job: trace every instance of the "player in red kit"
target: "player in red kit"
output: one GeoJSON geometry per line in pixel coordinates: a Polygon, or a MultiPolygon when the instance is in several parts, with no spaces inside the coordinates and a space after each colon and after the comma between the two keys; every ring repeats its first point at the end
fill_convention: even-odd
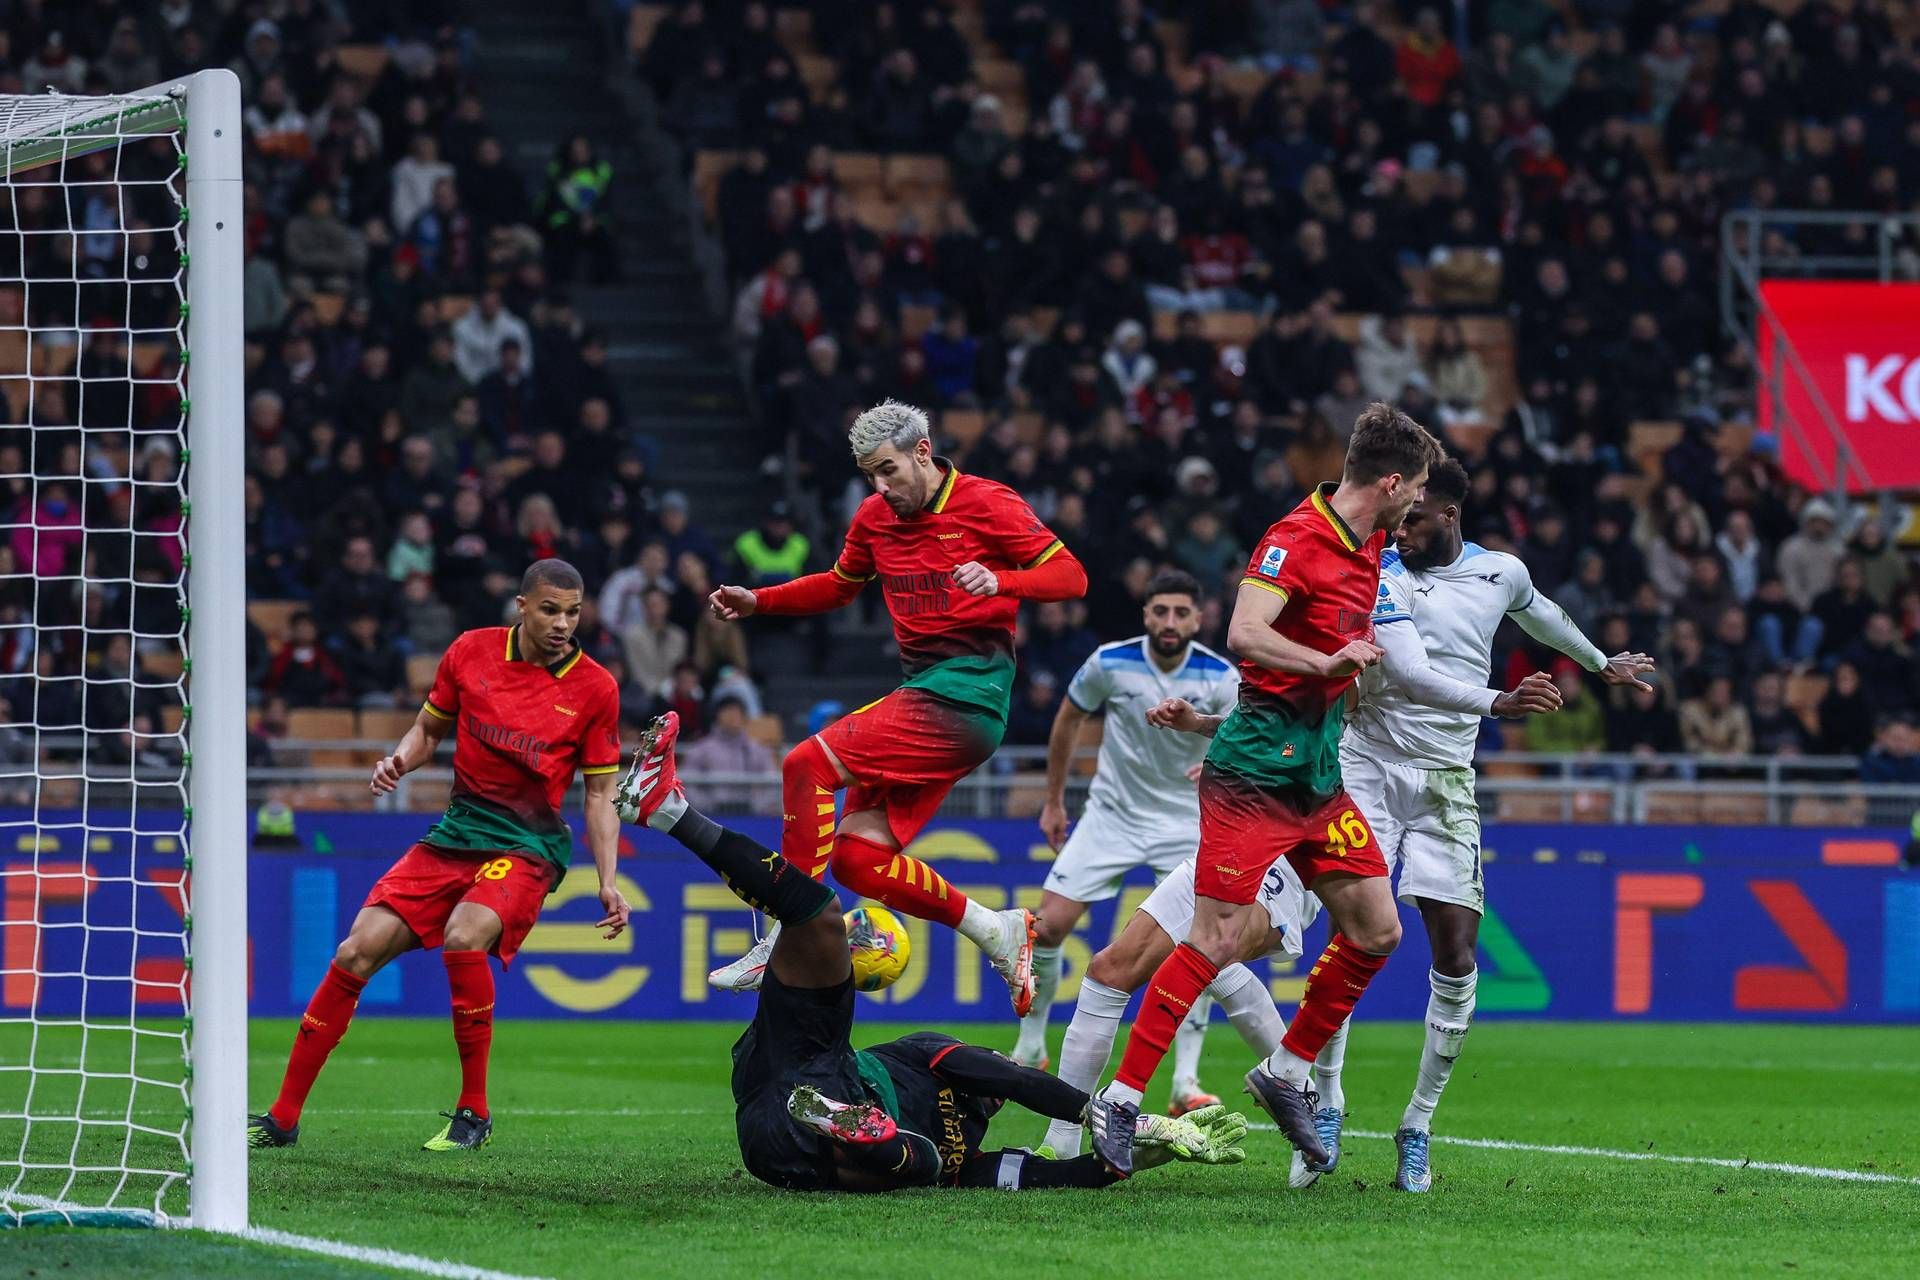
{"type": "Polygon", "coordinates": [[[1117,1173],[1128,1173],[1140,1099],[1182,1019],[1223,965],[1239,958],[1238,941],[1264,909],[1256,900],[1265,873],[1283,855],[1323,903],[1334,925],[1330,941],[1310,971],[1304,998],[1278,1049],[1247,1076],[1248,1089],[1312,1166],[1328,1161],[1312,1123],[1314,1095],[1304,1087],[1312,1064],[1399,940],[1400,926],[1386,866],[1364,816],[1343,789],[1338,754],[1347,692],[1360,671],[1380,659],[1371,628],[1385,538],[1417,500],[1439,449],[1432,436],[1403,413],[1376,402],[1358,417],[1340,483],[1324,485],[1268,531],[1256,548],[1239,588],[1227,639],[1241,660],[1242,684],[1237,707],[1225,717],[1197,716],[1163,726],[1205,733],[1213,739],[1199,782],[1200,834],[1192,931],[1151,977],[1116,1078],[1090,1103],[1087,1123],[1095,1148],[1117,1173]]]}
{"type": "MultiPolygon", "coordinates": [[[[890,611],[906,678],[896,692],[843,718],[795,748],[783,761],[783,857],[816,879],[830,866],[842,885],[899,911],[953,927],[980,947],[1011,988],[1016,1012],[1024,1016],[1032,1002],[1033,916],[1022,908],[996,912],[970,900],[927,865],[903,852],[957,782],[993,755],[1004,732],[1015,671],[1013,644],[1019,601],[1078,599],[1088,586],[1084,568],[1010,487],[961,473],[951,462],[934,456],[925,413],[890,400],[861,414],[849,431],[856,463],[875,491],[858,509],[832,571],[757,590],[722,585],[709,600],[719,618],[820,613],[851,603],[866,583],[878,576],[890,611]],[[836,827],[834,792],[849,792],[836,827]]],[[[750,954],[710,975],[713,985],[739,991],[759,989],[778,925],[750,954]]]]}
{"type": "Polygon", "coordinates": [[[458,637],[442,657],[430,695],[394,753],[376,764],[370,786],[376,796],[392,791],[402,776],[429,763],[440,741],[457,726],[452,797],[442,817],[372,888],[303,1017],[277,1100],[249,1123],[249,1144],[256,1148],[294,1145],[306,1097],[330,1053],[345,1033],[361,992],[372,975],[397,956],[417,947],[441,948],[451,990],[453,1030],[463,1077],[459,1097],[445,1127],[424,1146],[435,1151],[475,1149],[491,1142],[492,1121],[485,1093],[496,990],[487,954],[509,963],[569,865],[573,838],[559,810],[577,772],[585,776],[587,839],[599,877],[603,927],[611,940],[626,928],[630,910],[615,883],[619,823],[611,802],[621,761],[617,684],[574,639],[584,588],[579,572],[562,560],[533,563],[522,578],[517,625],[473,630],[458,637]]]}

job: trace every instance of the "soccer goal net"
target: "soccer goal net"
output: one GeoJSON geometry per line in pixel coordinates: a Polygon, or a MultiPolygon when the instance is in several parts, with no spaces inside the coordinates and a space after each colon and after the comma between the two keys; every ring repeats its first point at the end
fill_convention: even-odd
{"type": "Polygon", "coordinates": [[[210,70],[130,96],[0,95],[0,599],[0,1226],[45,1221],[245,1225],[245,1021],[244,598],[241,451],[242,218],[238,84],[231,72],[210,70]]]}

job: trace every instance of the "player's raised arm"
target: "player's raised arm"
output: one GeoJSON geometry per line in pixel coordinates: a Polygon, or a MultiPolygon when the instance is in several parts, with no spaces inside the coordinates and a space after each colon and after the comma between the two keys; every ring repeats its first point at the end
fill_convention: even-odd
{"type": "Polygon", "coordinates": [[[851,602],[875,575],[869,529],[863,509],[849,526],[841,553],[829,571],[801,576],[785,583],[754,589],[731,585],[721,585],[709,596],[709,606],[715,616],[723,621],[733,621],[760,613],[772,616],[794,616],[815,614],[839,609],[851,602]]]}
{"type": "Polygon", "coordinates": [[[1323,654],[1278,634],[1272,624],[1286,604],[1288,595],[1262,583],[1243,581],[1238,591],[1227,637],[1230,647],[1242,657],[1268,669],[1328,678],[1368,667],[1381,659],[1380,647],[1363,640],[1351,641],[1333,654],[1323,654]]]}
{"type": "Polygon", "coordinates": [[[1508,614],[1530,637],[1572,658],[1586,670],[1600,675],[1608,684],[1627,685],[1651,692],[1651,687],[1639,677],[1655,668],[1654,659],[1644,654],[1625,652],[1609,658],[1585,636],[1560,606],[1534,587],[1525,566],[1521,565],[1514,584],[1515,601],[1508,614]]]}

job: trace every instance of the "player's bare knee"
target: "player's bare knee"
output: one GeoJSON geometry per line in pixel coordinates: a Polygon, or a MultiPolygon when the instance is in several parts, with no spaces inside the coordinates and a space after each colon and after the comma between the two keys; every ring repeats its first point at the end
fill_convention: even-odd
{"type": "Polygon", "coordinates": [[[1457,941],[1451,941],[1444,943],[1436,943],[1433,950],[1432,968],[1443,976],[1459,978],[1471,973],[1475,967],[1475,947],[1470,943],[1463,944],[1457,941]]]}
{"type": "Polygon", "coordinates": [[[1042,913],[1035,916],[1034,926],[1036,946],[1048,948],[1060,946],[1071,932],[1073,922],[1056,919],[1042,913]]]}
{"type": "Polygon", "coordinates": [[[337,947],[334,958],[334,964],[344,971],[356,977],[368,978],[381,967],[384,959],[357,934],[349,934],[337,947]]]}
{"type": "Polygon", "coordinates": [[[1369,922],[1357,928],[1348,935],[1351,942],[1362,950],[1378,955],[1389,955],[1399,944],[1403,931],[1397,916],[1388,916],[1377,922],[1369,922]]]}
{"type": "Polygon", "coordinates": [[[1085,972],[1088,979],[1118,990],[1133,990],[1133,984],[1129,982],[1130,972],[1127,957],[1118,953],[1118,948],[1111,946],[1096,953],[1085,972]]]}

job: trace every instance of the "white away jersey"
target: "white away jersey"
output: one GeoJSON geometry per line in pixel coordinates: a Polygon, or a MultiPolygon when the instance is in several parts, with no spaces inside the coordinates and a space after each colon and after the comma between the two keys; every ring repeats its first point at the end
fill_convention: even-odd
{"type": "Polygon", "coordinates": [[[1206,737],[1155,728],[1146,723],[1145,711],[1168,697],[1186,698],[1201,714],[1225,715],[1237,700],[1239,675],[1230,663],[1202,645],[1192,643],[1181,666],[1164,673],[1150,657],[1147,637],[1137,637],[1099,647],[1078,669],[1065,694],[1082,712],[1106,712],[1104,734],[1090,791],[1090,804],[1099,805],[1144,829],[1197,824],[1197,792],[1186,771],[1201,762],[1210,743],[1206,737]]]}
{"type": "MultiPolygon", "coordinates": [[[[1373,618],[1375,626],[1411,625],[1417,628],[1432,667],[1439,673],[1480,688],[1488,687],[1493,636],[1507,613],[1528,608],[1535,595],[1529,572],[1520,559],[1467,542],[1460,557],[1451,564],[1424,571],[1409,570],[1391,547],[1383,554],[1381,583],[1373,618]]],[[[1376,666],[1366,672],[1360,684],[1360,703],[1349,719],[1347,731],[1381,759],[1428,768],[1466,767],[1472,763],[1480,719],[1465,712],[1439,710],[1415,703],[1376,666]]]]}

